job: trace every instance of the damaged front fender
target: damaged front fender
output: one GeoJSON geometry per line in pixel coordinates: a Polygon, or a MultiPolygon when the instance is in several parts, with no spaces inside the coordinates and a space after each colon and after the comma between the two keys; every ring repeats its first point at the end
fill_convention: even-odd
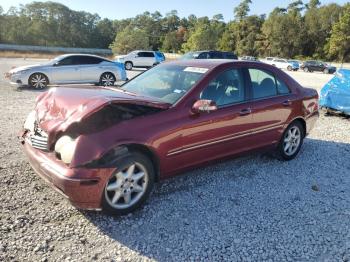
{"type": "Polygon", "coordinates": [[[87,163],[79,167],[91,168],[93,169],[96,168],[114,168],[120,166],[126,165],[132,162],[133,161],[130,153],[127,147],[125,146],[121,146],[114,148],[109,151],[100,158],[87,163]]]}

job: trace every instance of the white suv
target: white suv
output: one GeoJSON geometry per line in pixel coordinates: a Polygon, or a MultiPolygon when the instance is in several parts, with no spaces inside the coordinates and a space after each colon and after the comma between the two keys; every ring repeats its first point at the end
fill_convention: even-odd
{"type": "Polygon", "coordinates": [[[166,59],[165,58],[164,54],[158,51],[149,51],[137,50],[139,51],[134,51],[124,56],[118,56],[114,57],[116,58],[118,62],[124,63],[126,71],[127,70],[132,70],[133,66],[134,67],[148,68],[156,65],[164,61],[166,59]]]}

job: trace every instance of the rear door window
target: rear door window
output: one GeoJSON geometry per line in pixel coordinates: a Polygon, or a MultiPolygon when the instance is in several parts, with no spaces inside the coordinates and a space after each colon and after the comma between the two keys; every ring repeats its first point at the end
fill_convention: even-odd
{"type": "Polygon", "coordinates": [[[103,60],[99,58],[95,57],[87,56],[80,56],[80,63],[83,64],[87,65],[98,64],[102,62],[103,60]]]}
{"type": "Polygon", "coordinates": [[[282,94],[286,94],[290,93],[290,91],[286,84],[281,80],[276,78],[272,73],[259,69],[251,68],[249,69],[248,69],[250,76],[253,95],[253,99],[265,98],[266,97],[271,97],[282,94]]]}
{"type": "Polygon", "coordinates": [[[145,57],[149,58],[150,57],[154,57],[154,53],[152,52],[139,52],[138,55],[138,57],[145,57]]]}
{"type": "Polygon", "coordinates": [[[210,58],[213,59],[223,59],[223,54],[220,52],[210,52],[210,58]]]}

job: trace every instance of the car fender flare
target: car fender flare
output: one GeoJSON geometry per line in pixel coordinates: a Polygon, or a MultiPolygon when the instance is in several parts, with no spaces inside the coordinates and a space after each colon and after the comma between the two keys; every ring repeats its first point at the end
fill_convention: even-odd
{"type": "Polygon", "coordinates": [[[292,119],[287,123],[283,126],[283,132],[285,131],[288,126],[292,123],[296,121],[299,121],[302,125],[304,129],[303,132],[304,130],[304,137],[306,136],[307,132],[306,119],[305,121],[304,117],[300,116],[298,116],[292,119]]]}

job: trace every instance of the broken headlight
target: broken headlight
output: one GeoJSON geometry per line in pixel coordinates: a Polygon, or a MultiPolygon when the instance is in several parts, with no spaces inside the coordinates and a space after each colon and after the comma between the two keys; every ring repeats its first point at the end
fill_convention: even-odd
{"type": "Polygon", "coordinates": [[[27,117],[24,123],[24,129],[26,130],[30,130],[28,131],[34,132],[35,123],[36,119],[36,113],[34,110],[30,112],[27,117]]]}
{"type": "Polygon", "coordinates": [[[65,135],[65,136],[60,137],[57,141],[55,145],[55,151],[60,157],[63,162],[67,164],[70,164],[72,160],[75,151],[76,143],[76,139],[74,139],[69,136],[65,135]]]}

